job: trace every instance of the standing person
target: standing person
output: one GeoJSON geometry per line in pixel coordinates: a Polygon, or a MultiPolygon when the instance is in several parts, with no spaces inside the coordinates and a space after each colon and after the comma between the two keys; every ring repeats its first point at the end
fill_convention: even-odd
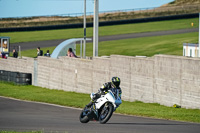
{"type": "Polygon", "coordinates": [[[43,55],[49,57],[50,57],[50,54],[48,49],[46,54],[43,55]]]}
{"type": "Polygon", "coordinates": [[[37,47],[37,58],[39,56],[43,56],[43,51],[39,49],[41,48],[39,47],[37,47]]]}
{"type": "Polygon", "coordinates": [[[37,57],[40,56],[40,47],[37,47],[37,57]]]}
{"type": "Polygon", "coordinates": [[[16,58],[18,57],[18,53],[14,48],[13,50],[13,57],[16,58]]]}
{"type": "Polygon", "coordinates": [[[68,55],[67,53],[68,57],[73,57],[77,58],[77,57],[74,53],[71,47],[70,49],[69,47],[68,51],[68,55]]]}

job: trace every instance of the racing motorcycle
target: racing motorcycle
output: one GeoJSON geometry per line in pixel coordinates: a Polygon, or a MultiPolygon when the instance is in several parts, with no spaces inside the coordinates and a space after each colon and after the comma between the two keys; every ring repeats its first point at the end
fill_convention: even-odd
{"type": "MultiPolygon", "coordinates": [[[[120,97],[117,95],[113,95],[115,94],[111,91],[113,90],[107,90],[109,91],[104,94],[106,95],[101,95],[101,97],[96,100],[90,107],[85,107],[82,111],[80,115],[79,119],[81,123],[88,123],[90,121],[98,121],[102,124],[105,124],[111,117],[113,113],[119,106],[122,102],[120,97]]],[[[92,100],[95,94],[93,93],[92,92],[90,96],[92,100]]]]}

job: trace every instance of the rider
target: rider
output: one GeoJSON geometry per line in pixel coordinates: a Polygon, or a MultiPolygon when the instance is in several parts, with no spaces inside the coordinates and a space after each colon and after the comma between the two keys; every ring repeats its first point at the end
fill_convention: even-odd
{"type": "Polygon", "coordinates": [[[120,82],[121,82],[119,77],[112,77],[112,78],[111,82],[108,82],[104,84],[103,85],[99,90],[97,93],[96,92],[92,98],[92,101],[87,105],[86,106],[86,107],[90,107],[97,99],[101,97],[101,95],[103,95],[110,90],[115,94],[113,95],[120,97],[121,99],[121,96],[122,92],[120,87],[118,86],[120,86],[120,82]]]}

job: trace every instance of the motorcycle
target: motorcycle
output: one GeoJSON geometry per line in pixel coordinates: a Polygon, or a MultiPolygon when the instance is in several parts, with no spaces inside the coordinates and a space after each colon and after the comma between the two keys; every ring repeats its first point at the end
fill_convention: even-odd
{"type": "MultiPolygon", "coordinates": [[[[119,106],[122,102],[120,97],[117,96],[119,95],[113,95],[115,94],[111,91],[113,90],[108,90],[108,91],[105,95],[101,95],[101,97],[96,100],[89,108],[87,107],[84,108],[81,113],[79,119],[81,123],[88,123],[90,121],[95,120],[93,121],[98,121],[102,124],[105,124],[111,117],[113,113],[119,106]]],[[[91,93],[90,97],[93,98],[95,94],[93,93],[91,93]]]]}

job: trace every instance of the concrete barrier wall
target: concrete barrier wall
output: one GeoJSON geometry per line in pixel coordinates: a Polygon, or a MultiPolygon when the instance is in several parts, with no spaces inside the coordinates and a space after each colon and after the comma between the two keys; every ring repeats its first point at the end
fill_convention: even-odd
{"type": "Polygon", "coordinates": [[[143,58],[133,57],[123,56],[113,55],[115,56],[111,56],[110,75],[110,77],[115,76],[119,76],[121,79],[121,86],[123,89],[123,93],[122,97],[124,100],[133,101],[137,100],[140,101],[149,102],[153,102],[153,75],[154,61],[150,58],[143,58]]]}
{"type": "Polygon", "coordinates": [[[181,91],[181,100],[182,98],[181,105],[183,106],[191,108],[200,108],[200,60],[198,59],[189,60],[191,59],[182,59],[182,69],[181,74],[182,72],[181,81],[181,87],[180,85],[181,91]]]}
{"type": "Polygon", "coordinates": [[[180,105],[181,103],[180,99],[181,91],[181,77],[182,71],[181,69],[182,63],[181,59],[177,58],[168,57],[164,56],[156,56],[155,58],[154,79],[155,77],[154,88],[154,101],[163,103],[163,104],[168,106],[172,105],[172,103],[180,105]]]}
{"type": "Polygon", "coordinates": [[[25,72],[37,74],[37,85],[45,88],[87,93],[95,92],[101,87],[103,83],[108,82],[114,76],[119,76],[121,79],[121,87],[123,91],[122,98],[123,100],[132,101],[136,100],[151,103],[159,103],[163,105],[170,106],[177,104],[183,107],[188,108],[196,108],[200,109],[200,59],[196,58],[192,58],[173,56],[161,55],[157,55],[153,57],[147,58],[133,57],[129,56],[111,55],[110,58],[101,58],[99,57],[92,60],[81,59],[77,58],[62,57],[59,59],[53,59],[46,57],[39,57],[37,60],[37,72],[34,71],[34,58],[28,58],[22,59],[8,58],[7,60],[3,59],[0,60],[0,69],[5,70],[25,72]]]}
{"type": "Polygon", "coordinates": [[[154,78],[155,82],[154,83],[154,102],[163,104],[164,105],[170,106],[173,104],[178,104],[184,107],[189,108],[200,108],[200,70],[199,72],[200,64],[200,59],[196,58],[180,57],[174,56],[158,55],[154,57],[155,59],[154,78]]]}

